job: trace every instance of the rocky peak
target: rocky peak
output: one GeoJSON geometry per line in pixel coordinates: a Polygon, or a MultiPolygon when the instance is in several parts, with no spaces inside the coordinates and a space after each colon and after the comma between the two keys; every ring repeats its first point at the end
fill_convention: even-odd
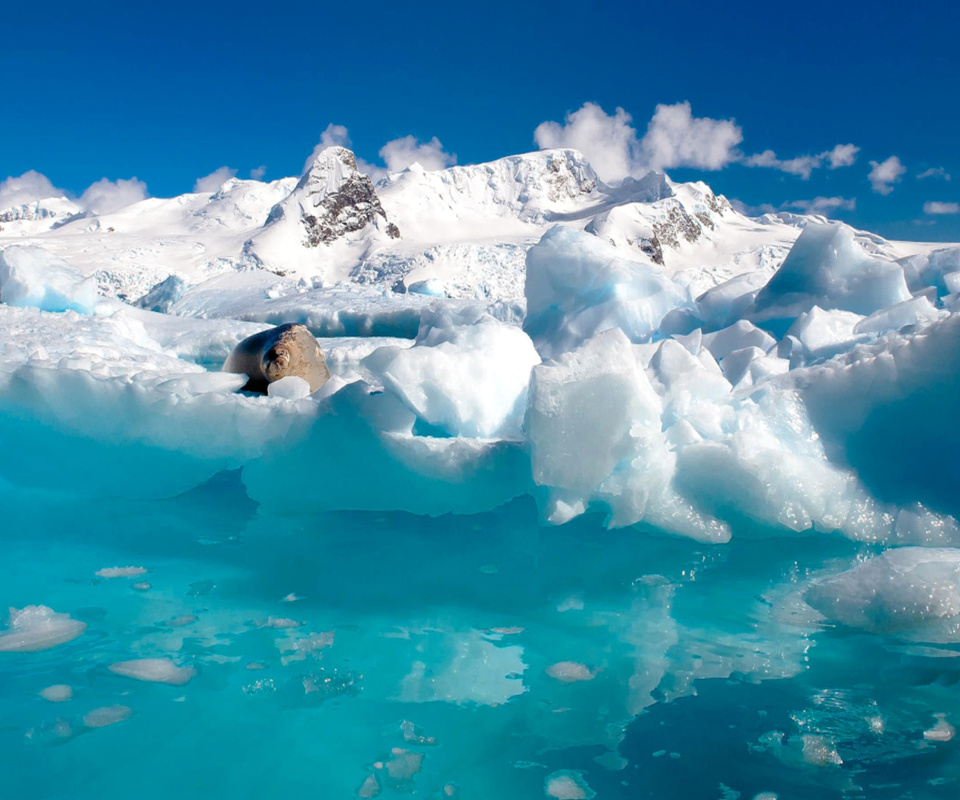
{"type": "Polygon", "coordinates": [[[302,177],[289,197],[272,209],[267,221],[268,225],[295,211],[305,231],[304,247],[316,247],[322,244],[329,244],[350,233],[361,231],[370,224],[393,239],[399,238],[400,233],[396,225],[389,221],[370,178],[359,172],[354,152],[339,146],[332,146],[323,150],[306,173],[302,177]]]}
{"type": "Polygon", "coordinates": [[[594,171],[578,151],[566,149],[562,150],[548,151],[545,181],[548,199],[553,202],[558,202],[564,199],[576,199],[592,192],[598,187],[598,179],[594,171]]]}

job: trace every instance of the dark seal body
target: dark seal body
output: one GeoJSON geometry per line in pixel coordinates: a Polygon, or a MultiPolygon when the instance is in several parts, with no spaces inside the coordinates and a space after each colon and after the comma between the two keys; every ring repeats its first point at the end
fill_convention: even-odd
{"type": "Polygon", "coordinates": [[[321,347],[315,338],[303,324],[285,324],[248,337],[239,343],[224,363],[222,371],[247,375],[248,381],[243,390],[266,393],[268,384],[289,376],[297,376],[309,382],[311,393],[316,391],[331,377],[321,347]]]}

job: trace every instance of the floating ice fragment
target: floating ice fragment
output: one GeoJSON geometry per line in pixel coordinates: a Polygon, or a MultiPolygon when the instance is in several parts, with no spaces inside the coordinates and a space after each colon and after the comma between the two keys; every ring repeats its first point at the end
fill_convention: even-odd
{"type": "Polygon", "coordinates": [[[123,705],[112,705],[95,709],[87,713],[83,718],[84,725],[89,728],[100,728],[115,724],[129,718],[133,712],[131,708],[123,705]]]}
{"type": "Polygon", "coordinates": [[[98,570],[95,574],[100,577],[109,579],[113,578],[130,577],[140,576],[148,571],[143,567],[135,566],[128,566],[126,567],[111,567],[98,570]]]}
{"type": "Polygon", "coordinates": [[[131,584],[131,588],[139,592],[144,592],[148,591],[152,588],[152,584],[146,581],[142,581],[131,584]]]}
{"type": "Polygon", "coordinates": [[[267,393],[269,397],[291,400],[297,400],[305,398],[310,395],[310,384],[304,379],[298,376],[293,375],[289,375],[267,385],[267,393]]]}
{"type": "Polygon", "coordinates": [[[25,734],[26,738],[37,743],[50,746],[63,744],[73,738],[77,734],[70,721],[62,718],[58,718],[54,720],[45,722],[31,729],[25,734]]]}
{"type": "Polygon", "coordinates": [[[161,624],[170,627],[183,627],[192,624],[198,620],[198,616],[191,614],[184,614],[172,618],[161,624]]]}
{"type": "Polygon", "coordinates": [[[357,791],[357,796],[363,800],[369,800],[378,796],[381,790],[379,784],[375,775],[371,773],[366,778],[357,791]]]}
{"type": "Polygon", "coordinates": [[[926,741],[945,742],[952,740],[955,735],[955,728],[946,721],[946,715],[942,713],[938,713],[933,716],[939,721],[931,728],[924,731],[923,736],[926,741]]]}
{"type": "Polygon", "coordinates": [[[570,595],[558,604],[557,611],[561,613],[573,610],[582,610],[585,606],[581,595],[570,595]]]}
{"type": "Polygon", "coordinates": [[[827,766],[837,766],[842,765],[843,761],[836,749],[836,745],[829,737],[811,734],[806,734],[801,737],[802,743],[802,753],[803,761],[811,765],[820,767],[827,766]]]}
{"type": "Polygon", "coordinates": [[[546,668],[546,674],[550,677],[563,683],[568,683],[586,681],[592,680],[596,674],[588,667],[581,663],[570,661],[565,661],[553,664],[546,668]]]}
{"type": "Polygon", "coordinates": [[[52,685],[41,690],[39,694],[42,698],[55,703],[70,701],[73,695],[72,687],[68,685],[59,684],[61,685],[52,685]]]}
{"type": "Polygon", "coordinates": [[[10,607],[9,612],[9,627],[0,633],[0,652],[33,652],[50,648],[70,641],[80,636],[86,628],[86,623],[71,618],[69,614],[56,612],[47,606],[27,606],[20,610],[10,607]]]}
{"type": "MultiPolygon", "coordinates": [[[[305,660],[308,655],[318,659],[321,650],[333,645],[336,631],[325,631],[323,632],[315,632],[297,639],[288,638],[276,640],[277,647],[282,652],[281,662],[284,666],[290,663],[305,660]]],[[[290,629],[298,626],[284,626],[279,629],[290,629]]]]}
{"type": "Polygon", "coordinates": [[[193,666],[179,667],[170,658],[150,658],[115,663],[109,666],[110,671],[122,676],[141,681],[161,683],[172,685],[183,685],[189,682],[197,673],[193,666]]]}
{"type": "Polygon", "coordinates": [[[416,753],[400,748],[393,748],[391,752],[391,758],[385,762],[383,766],[391,779],[397,781],[408,781],[421,770],[424,757],[423,753],[416,753]]]}
{"type": "Polygon", "coordinates": [[[265,619],[254,620],[254,625],[259,628],[286,629],[299,627],[304,623],[288,618],[273,617],[272,615],[265,619]]]}
{"type": "Polygon", "coordinates": [[[403,736],[404,741],[408,743],[420,745],[436,745],[437,741],[435,737],[426,735],[413,723],[405,719],[400,726],[403,736]]]}
{"type": "Polygon", "coordinates": [[[557,771],[547,776],[545,783],[545,794],[557,800],[589,800],[595,796],[595,792],[591,790],[579,772],[571,771],[557,771]]]}

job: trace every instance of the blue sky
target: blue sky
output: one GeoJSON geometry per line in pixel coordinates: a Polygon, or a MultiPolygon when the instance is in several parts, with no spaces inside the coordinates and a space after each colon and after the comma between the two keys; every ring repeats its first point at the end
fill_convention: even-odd
{"type": "Polygon", "coordinates": [[[557,128],[543,129],[540,139],[565,145],[592,135],[584,113],[564,128],[566,116],[593,102],[612,121],[603,130],[626,149],[629,170],[657,162],[678,179],[698,178],[752,208],[802,207],[817,198],[833,198],[835,216],[890,237],[960,241],[960,213],[924,213],[924,209],[950,212],[960,200],[960,163],[957,140],[960,11],[952,4],[804,3],[488,3],[240,4],[236,3],[84,4],[52,2],[38,9],[22,2],[4,9],[0,70],[4,76],[0,138],[0,179],[34,169],[77,196],[96,180],[139,178],[156,197],[190,191],[197,179],[227,165],[243,177],[263,165],[266,179],[298,174],[328,124],[344,125],[358,157],[383,166],[383,145],[409,135],[427,144],[436,136],[445,153],[462,165],[535,149],[534,130],[552,120],[557,128]],[[666,159],[644,136],[659,104],[675,109],[690,104],[689,150],[666,159]],[[858,147],[852,165],[833,168],[826,154],[847,143],[858,147]],[[871,162],[885,165],[880,171],[893,182],[870,182],[871,162]],[[804,156],[821,156],[804,180],[804,162],[789,161],[804,156]],[[715,132],[728,147],[707,141],[715,132]]]}

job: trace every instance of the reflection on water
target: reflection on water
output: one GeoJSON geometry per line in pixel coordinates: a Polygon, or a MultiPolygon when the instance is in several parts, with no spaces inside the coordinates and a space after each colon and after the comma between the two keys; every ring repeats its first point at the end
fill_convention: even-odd
{"type": "Polygon", "coordinates": [[[233,473],[225,473],[185,496],[161,502],[93,502],[12,490],[2,493],[5,523],[0,530],[0,601],[17,609],[46,605],[83,633],[31,652],[0,652],[0,781],[6,797],[366,797],[751,798],[766,791],[787,797],[957,797],[960,755],[953,727],[960,719],[960,649],[952,642],[920,642],[830,626],[803,599],[810,582],[853,566],[864,547],[833,536],[739,539],[714,547],[637,530],[605,531],[590,517],[560,528],[540,528],[532,504],[524,501],[481,516],[428,519],[401,514],[336,513],[300,517],[292,498],[285,517],[262,517],[233,473]]]}

